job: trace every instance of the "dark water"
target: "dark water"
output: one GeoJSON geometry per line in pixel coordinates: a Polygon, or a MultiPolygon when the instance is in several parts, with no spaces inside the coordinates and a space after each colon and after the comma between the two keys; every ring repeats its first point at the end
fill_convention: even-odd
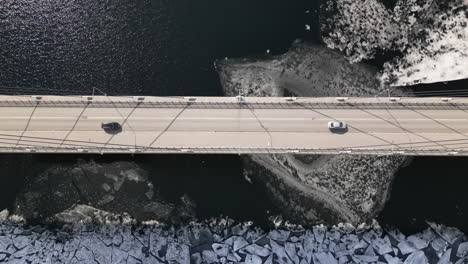
{"type": "Polygon", "coordinates": [[[304,13],[315,5],[313,1],[301,0],[290,2],[279,0],[228,0],[224,1],[206,0],[180,0],[104,1],[82,0],[74,1],[50,0],[46,1],[2,0],[0,4],[0,86],[38,87],[52,90],[89,91],[95,87],[109,94],[184,95],[221,95],[221,88],[213,67],[213,60],[221,58],[264,54],[268,48],[273,53],[285,52],[295,38],[312,38],[312,33],[304,31],[305,25],[314,19],[314,13],[304,13]]]}
{"type": "MultiPolygon", "coordinates": [[[[265,54],[268,48],[272,54],[285,52],[296,38],[315,39],[313,31],[306,31],[304,25],[316,20],[313,1],[301,0],[292,3],[280,0],[227,0],[223,1],[207,0],[96,1],[92,0],[65,1],[61,0],[36,1],[16,0],[2,0],[0,6],[0,93],[84,94],[91,93],[93,87],[111,95],[141,94],[150,95],[222,95],[220,83],[213,66],[213,61],[227,57],[243,57],[265,54]]],[[[243,177],[241,165],[238,156],[228,155],[169,155],[127,156],[110,155],[105,157],[98,156],[90,157],[97,161],[132,160],[150,171],[153,180],[168,200],[172,201],[187,193],[197,203],[197,213],[199,217],[226,215],[241,220],[253,220],[264,223],[269,215],[275,213],[275,209],[263,193],[263,188],[249,184],[243,177]]],[[[72,162],[84,156],[70,155],[65,156],[43,155],[0,155],[0,159],[3,163],[0,182],[0,208],[11,205],[15,195],[23,184],[43,169],[56,163],[72,162]]]]}
{"type": "Polygon", "coordinates": [[[468,233],[468,192],[466,191],[468,187],[468,180],[467,176],[468,166],[468,158],[438,157],[417,157],[410,166],[401,170],[398,174],[393,185],[392,195],[384,210],[379,217],[380,223],[396,226],[407,232],[411,232],[422,229],[426,227],[426,221],[435,222],[457,227],[468,233]]]}
{"type": "MultiPolygon", "coordinates": [[[[111,95],[135,94],[156,95],[222,95],[221,87],[213,65],[214,60],[226,57],[245,57],[263,55],[269,48],[272,54],[285,52],[295,38],[317,41],[317,1],[307,0],[288,1],[280,0],[196,0],[142,0],[138,1],[106,0],[49,0],[45,1],[1,0],[0,8],[0,93],[86,94],[95,87],[111,95]],[[304,24],[312,24],[312,31],[304,31],[304,24]]],[[[130,157],[109,155],[105,157],[95,156],[96,160],[132,160],[149,170],[154,180],[169,200],[176,199],[186,192],[195,200],[199,217],[208,217],[223,214],[243,220],[265,221],[268,211],[275,214],[275,208],[266,198],[261,187],[251,185],[243,178],[240,162],[237,156],[195,155],[154,155],[130,157]]],[[[431,158],[419,157],[408,167],[400,171],[394,184],[390,200],[379,220],[384,224],[396,226],[408,231],[424,228],[427,219],[459,227],[468,232],[467,206],[468,158],[431,158]]],[[[25,155],[0,155],[1,174],[0,185],[0,208],[11,205],[15,194],[28,179],[47,166],[65,160],[76,160],[81,156],[25,155]]],[[[467,87],[465,81],[417,87],[423,90],[459,89],[467,87]]]]}

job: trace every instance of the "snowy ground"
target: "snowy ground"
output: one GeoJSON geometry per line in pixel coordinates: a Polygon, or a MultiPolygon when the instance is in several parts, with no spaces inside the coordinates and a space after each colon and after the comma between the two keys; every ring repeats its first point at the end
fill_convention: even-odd
{"type": "Polygon", "coordinates": [[[423,0],[397,0],[394,9],[387,8],[382,1],[374,0],[357,1],[349,0],[328,0],[322,5],[321,16],[321,28],[323,40],[329,48],[342,50],[351,62],[355,62],[376,57],[376,53],[383,52],[395,52],[401,54],[395,58],[385,63],[381,80],[394,86],[414,85],[420,83],[431,83],[463,79],[468,77],[468,35],[467,18],[468,0],[447,0],[443,1],[423,0]]]}

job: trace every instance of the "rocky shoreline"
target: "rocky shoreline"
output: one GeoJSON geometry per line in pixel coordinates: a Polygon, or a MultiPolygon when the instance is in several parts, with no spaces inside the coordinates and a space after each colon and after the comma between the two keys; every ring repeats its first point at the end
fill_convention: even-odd
{"type": "Polygon", "coordinates": [[[318,264],[349,263],[466,263],[468,259],[468,244],[466,236],[458,230],[431,223],[427,229],[419,233],[407,236],[394,229],[384,230],[375,221],[372,225],[355,227],[349,224],[341,224],[329,228],[324,226],[315,226],[308,229],[293,225],[283,225],[276,229],[268,231],[255,227],[250,223],[237,223],[227,218],[220,218],[200,223],[193,222],[179,228],[149,222],[142,224],[129,223],[125,224],[116,222],[101,225],[72,223],[58,228],[48,228],[41,226],[29,226],[19,222],[15,222],[16,218],[3,211],[0,215],[0,263],[177,263],[182,264],[197,263],[227,263],[270,264],[274,263],[287,264],[297,264],[314,263],[318,264]]]}
{"type": "MultiPolygon", "coordinates": [[[[356,224],[374,219],[382,209],[388,198],[394,176],[398,169],[408,163],[412,159],[396,156],[385,156],[299,155],[288,154],[284,155],[243,155],[244,166],[247,176],[266,186],[271,198],[294,222],[306,225],[323,223],[329,225],[345,222],[356,224]]],[[[412,91],[382,86],[377,77],[377,69],[362,63],[352,64],[340,53],[318,45],[296,41],[288,52],[274,57],[268,60],[253,60],[231,59],[215,62],[226,95],[231,96],[241,93],[245,96],[355,96],[402,95],[408,94],[412,91]]]]}

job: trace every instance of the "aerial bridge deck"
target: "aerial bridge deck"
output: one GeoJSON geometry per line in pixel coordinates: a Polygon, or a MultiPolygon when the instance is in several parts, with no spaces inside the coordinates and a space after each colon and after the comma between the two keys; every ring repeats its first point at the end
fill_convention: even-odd
{"type": "Polygon", "coordinates": [[[207,153],[241,154],[246,153],[342,154],[397,155],[447,155],[468,156],[468,98],[442,98],[438,97],[412,98],[377,97],[365,98],[326,97],[322,98],[289,97],[175,97],[125,96],[0,96],[0,152],[9,153],[207,153]],[[345,121],[348,125],[348,130],[335,134],[327,128],[328,121],[345,121]],[[107,133],[100,127],[103,122],[120,122],[123,131],[113,134],[107,133]]]}

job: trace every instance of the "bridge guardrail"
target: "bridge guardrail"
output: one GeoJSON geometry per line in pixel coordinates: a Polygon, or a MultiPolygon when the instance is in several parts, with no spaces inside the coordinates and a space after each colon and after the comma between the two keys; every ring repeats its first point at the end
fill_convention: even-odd
{"type": "Polygon", "coordinates": [[[137,153],[174,154],[201,154],[205,153],[220,154],[294,154],[298,155],[305,154],[325,154],[334,155],[338,154],[357,155],[364,155],[368,154],[377,155],[426,156],[466,156],[468,153],[468,149],[422,149],[400,148],[396,149],[384,148],[347,148],[327,149],[319,148],[315,149],[293,148],[259,148],[251,147],[247,148],[221,147],[193,147],[189,148],[169,147],[134,148],[122,147],[67,147],[29,146],[24,145],[17,147],[0,147],[0,152],[7,153],[13,153],[17,152],[26,153],[84,153],[94,154],[116,153],[139,154],[137,153]]]}
{"type": "Polygon", "coordinates": [[[249,107],[256,109],[299,109],[303,108],[326,109],[352,109],[356,108],[369,109],[405,109],[409,108],[443,110],[453,109],[468,110],[468,101],[464,102],[444,101],[440,100],[440,102],[432,101],[420,102],[399,100],[397,101],[372,101],[366,102],[349,100],[332,102],[334,101],[299,101],[301,100],[278,102],[257,102],[253,101],[247,102],[232,102],[214,101],[208,102],[198,101],[142,101],[132,100],[124,101],[120,100],[116,101],[60,100],[31,100],[0,100],[0,107],[81,107],[124,108],[132,108],[136,107],[143,108],[181,108],[185,107],[205,109],[239,109],[249,107]]]}

